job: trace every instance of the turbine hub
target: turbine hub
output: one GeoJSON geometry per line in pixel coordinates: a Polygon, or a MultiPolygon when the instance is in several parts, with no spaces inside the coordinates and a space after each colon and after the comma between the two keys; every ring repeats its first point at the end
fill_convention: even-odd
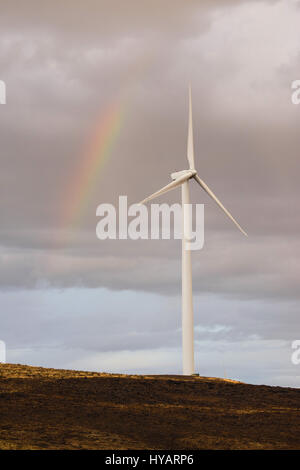
{"type": "Polygon", "coordinates": [[[190,177],[192,177],[197,174],[196,170],[188,169],[189,170],[184,170],[177,172],[172,173],[171,176],[172,180],[175,180],[182,176],[190,174],[190,177]]]}

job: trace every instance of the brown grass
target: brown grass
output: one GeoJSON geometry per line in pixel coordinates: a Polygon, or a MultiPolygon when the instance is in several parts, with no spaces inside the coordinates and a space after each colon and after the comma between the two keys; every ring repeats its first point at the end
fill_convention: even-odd
{"type": "Polygon", "coordinates": [[[202,377],[160,376],[135,376],[48,369],[0,363],[0,449],[216,449],[300,449],[300,389],[250,385],[234,381],[202,377]]]}

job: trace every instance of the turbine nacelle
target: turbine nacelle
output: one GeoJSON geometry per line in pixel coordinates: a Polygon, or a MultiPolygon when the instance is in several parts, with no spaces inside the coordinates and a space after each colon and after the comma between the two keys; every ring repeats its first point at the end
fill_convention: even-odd
{"type": "Polygon", "coordinates": [[[188,169],[189,170],[184,170],[177,172],[175,172],[170,175],[172,180],[177,180],[177,179],[185,176],[189,176],[191,178],[197,174],[196,170],[188,169]]]}

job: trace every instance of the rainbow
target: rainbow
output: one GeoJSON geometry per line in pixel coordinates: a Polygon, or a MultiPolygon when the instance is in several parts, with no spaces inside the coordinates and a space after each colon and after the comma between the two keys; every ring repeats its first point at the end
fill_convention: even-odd
{"type": "Polygon", "coordinates": [[[100,172],[111,153],[114,144],[119,136],[124,114],[124,107],[122,101],[110,104],[102,114],[96,126],[96,130],[84,154],[67,190],[67,194],[65,198],[66,203],[63,206],[63,224],[65,228],[75,225],[81,219],[85,212],[96,184],[98,180],[100,172]]]}

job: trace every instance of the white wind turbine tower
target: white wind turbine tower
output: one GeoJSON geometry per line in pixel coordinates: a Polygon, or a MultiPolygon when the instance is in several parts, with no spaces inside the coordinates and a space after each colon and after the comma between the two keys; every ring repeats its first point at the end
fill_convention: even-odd
{"type": "Polygon", "coordinates": [[[145,203],[181,185],[182,193],[182,207],[183,217],[182,222],[183,226],[182,235],[182,341],[183,363],[183,375],[192,375],[195,373],[194,366],[194,332],[193,309],[192,284],[192,275],[191,252],[188,248],[188,244],[191,237],[191,226],[190,213],[187,206],[190,202],[189,180],[194,179],[201,187],[216,203],[246,237],[247,235],[237,222],[202,179],[198,175],[195,169],[194,160],[193,130],[192,119],[192,106],[191,89],[189,86],[189,120],[187,150],[187,157],[189,165],[189,169],[171,174],[172,182],[150,196],[143,200],[140,204],[145,203]]]}

